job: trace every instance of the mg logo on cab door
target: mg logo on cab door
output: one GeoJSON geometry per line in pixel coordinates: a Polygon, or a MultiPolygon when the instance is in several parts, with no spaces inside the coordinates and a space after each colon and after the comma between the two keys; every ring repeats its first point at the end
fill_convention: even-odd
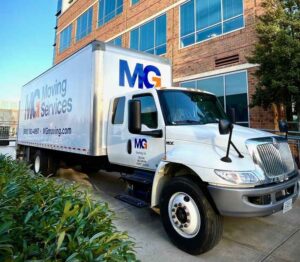
{"type": "Polygon", "coordinates": [[[147,146],[148,144],[146,139],[136,138],[135,137],[134,143],[134,147],[137,149],[147,149],[147,146]]]}
{"type": "Polygon", "coordinates": [[[138,88],[143,90],[144,86],[147,88],[160,87],[161,85],[161,74],[160,70],[156,67],[152,65],[148,65],[144,66],[143,64],[137,63],[136,64],[134,69],[131,73],[127,60],[120,60],[119,65],[119,85],[121,86],[125,86],[126,79],[128,84],[132,89],[135,85],[137,80],[138,80],[138,88]],[[153,74],[155,75],[150,78],[150,76],[149,78],[150,72],[152,76],[153,74]]]}

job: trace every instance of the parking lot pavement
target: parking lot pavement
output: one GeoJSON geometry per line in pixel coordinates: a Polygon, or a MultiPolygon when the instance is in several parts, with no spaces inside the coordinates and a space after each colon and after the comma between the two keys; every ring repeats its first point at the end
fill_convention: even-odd
{"type": "Polygon", "coordinates": [[[142,261],[153,261],[157,262],[164,261],[178,262],[183,261],[187,262],[192,261],[300,261],[300,200],[297,200],[292,210],[285,214],[278,213],[268,217],[258,218],[224,218],[224,231],[222,240],[215,248],[208,252],[199,256],[192,256],[185,253],[175,247],[168,238],[161,224],[160,217],[147,208],[137,208],[129,205],[114,198],[118,194],[124,192],[125,186],[117,173],[109,174],[102,172],[90,175],[90,180],[94,187],[94,194],[96,199],[108,202],[110,207],[115,211],[117,217],[116,224],[119,230],[127,231],[137,244],[137,252],[138,258],[142,261]]]}
{"type": "Polygon", "coordinates": [[[0,146],[0,154],[9,155],[13,157],[14,160],[16,156],[15,143],[16,142],[10,142],[9,146],[0,146]]]}

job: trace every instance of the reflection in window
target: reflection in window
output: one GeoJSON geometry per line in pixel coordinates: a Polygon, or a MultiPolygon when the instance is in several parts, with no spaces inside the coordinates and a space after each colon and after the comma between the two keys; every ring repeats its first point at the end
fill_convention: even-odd
{"type": "Polygon", "coordinates": [[[92,32],[92,23],[93,9],[92,7],[89,9],[84,13],[77,19],[77,26],[76,37],[76,41],[77,41],[83,38],[92,32]]]}
{"type": "Polygon", "coordinates": [[[244,27],[243,6],[243,0],[191,0],[181,5],[180,10],[181,45],[182,47],[206,40],[225,33],[244,27]]]}
{"type": "Polygon", "coordinates": [[[68,27],[63,30],[60,34],[60,47],[59,49],[60,53],[62,52],[69,47],[70,47],[72,38],[72,25],[71,23],[68,27]]]}
{"type": "Polygon", "coordinates": [[[159,55],[166,54],[166,16],[165,14],[153,20],[152,20],[141,26],[135,29],[130,32],[130,48],[149,53],[159,55]]]}
{"type": "Polygon", "coordinates": [[[113,19],[115,17],[123,12],[123,0],[99,0],[99,9],[98,26],[101,26],[113,19]]]}
{"type": "Polygon", "coordinates": [[[185,82],[181,83],[180,86],[190,88],[196,88],[215,94],[218,98],[228,116],[232,117],[233,114],[235,114],[236,123],[241,125],[248,126],[248,108],[247,85],[247,76],[246,72],[237,72],[208,78],[185,82]]]}
{"type": "Polygon", "coordinates": [[[146,125],[149,128],[155,129],[158,125],[157,116],[157,111],[154,99],[152,95],[144,95],[140,96],[134,96],[135,101],[136,100],[140,100],[141,102],[141,112],[142,124],[146,125]]]}

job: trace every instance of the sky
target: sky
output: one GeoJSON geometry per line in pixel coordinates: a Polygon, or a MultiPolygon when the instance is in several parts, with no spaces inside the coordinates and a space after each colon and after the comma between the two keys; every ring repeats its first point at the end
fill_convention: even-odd
{"type": "Polygon", "coordinates": [[[0,100],[19,100],[21,87],[32,79],[51,67],[53,63],[53,46],[55,34],[54,28],[56,23],[56,16],[57,0],[1,0],[0,3],[0,100]]]}

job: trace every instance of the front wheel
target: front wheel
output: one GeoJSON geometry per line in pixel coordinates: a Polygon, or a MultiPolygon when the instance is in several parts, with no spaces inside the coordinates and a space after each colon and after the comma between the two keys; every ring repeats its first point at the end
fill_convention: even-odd
{"type": "Polygon", "coordinates": [[[223,226],[222,217],[216,213],[199,186],[189,178],[185,177],[175,177],[169,182],[163,190],[160,205],[160,210],[163,224],[167,233],[176,246],[186,252],[195,255],[203,253],[214,247],[220,240],[222,236],[223,226]]]}

